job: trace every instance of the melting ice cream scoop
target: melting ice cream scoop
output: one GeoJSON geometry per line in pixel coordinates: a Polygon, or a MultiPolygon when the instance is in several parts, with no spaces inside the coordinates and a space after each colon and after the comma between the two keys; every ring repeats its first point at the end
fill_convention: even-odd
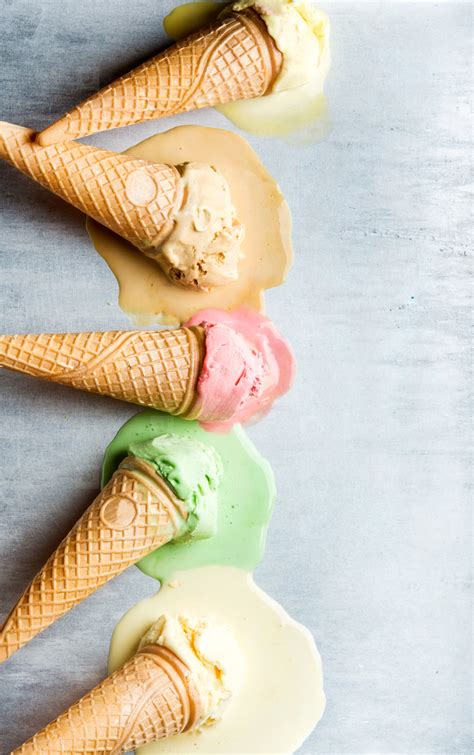
{"type": "Polygon", "coordinates": [[[130,444],[129,453],[150,463],[167,482],[176,494],[186,505],[187,517],[180,534],[173,538],[175,542],[192,539],[204,539],[214,535],[217,527],[217,493],[223,474],[222,462],[218,454],[211,446],[174,434],[164,434],[150,440],[130,444]]]}
{"type": "Polygon", "coordinates": [[[227,284],[237,279],[239,274],[238,267],[240,252],[240,245],[244,235],[244,228],[237,218],[227,181],[214,167],[193,161],[183,166],[181,180],[184,198],[183,204],[174,217],[174,225],[169,235],[157,249],[148,251],[147,255],[157,260],[169,279],[178,284],[204,290],[227,284]]]}
{"type": "Polygon", "coordinates": [[[118,754],[207,725],[219,718],[223,706],[236,689],[235,678],[229,671],[241,660],[239,649],[229,629],[216,625],[208,618],[200,618],[164,615],[152,626],[143,639],[137,652],[123,667],[111,675],[18,749],[11,755],[32,755],[39,752],[112,753],[118,754]]]}
{"type": "Polygon", "coordinates": [[[190,669],[192,679],[199,694],[201,705],[199,726],[211,724],[220,719],[230,698],[239,688],[244,674],[242,653],[230,628],[215,622],[207,618],[165,614],[158,619],[141,640],[140,648],[155,643],[160,646],[170,648],[190,669]]]}
{"type": "Polygon", "coordinates": [[[232,12],[243,12],[252,8],[259,13],[282,56],[282,65],[271,89],[272,94],[305,86],[318,77],[325,76],[327,72],[325,57],[327,45],[328,25],[326,16],[312,4],[303,0],[239,0],[231,6],[232,12]]]}
{"type": "Polygon", "coordinates": [[[231,13],[258,12],[282,57],[282,63],[270,89],[264,95],[217,104],[216,108],[241,129],[260,135],[286,135],[303,128],[297,140],[303,139],[305,143],[319,141],[325,136],[329,127],[327,103],[324,94],[324,86],[330,65],[330,25],[328,17],[311,2],[304,0],[241,0],[225,7],[223,12],[221,2],[185,2],[176,6],[164,20],[163,25],[168,35],[174,39],[183,39],[188,34],[220,14],[222,18],[231,13]]]}
{"type": "Polygon", "coordinates": [[[260,418],[268,412],[275,399],[286,392],[292,384],[295,367],[293,353],[289,345],[280,335],[269,319],[249,309],[241,308],[230,313],[215,309],[209,309],[198,313],[186,325],[191,326],[200,324],[206,332],[206,352],[197,386],[201,423],[208,429],[215,431],[225,430],[237,422],[243,423],[260,418]]]}
{"type": "MultiPolygon", "coordinates": [[[[313,638],[307,629],[292,619],[280,605],[256,585],[251,574],[240,568],[213,564],[175,573],[172,582],[166,579],[162,582],[159,592],[146,598],[126,612],[114,630],[109,653],[109,669],[113,671],[131,657],[147,628],[164,615],[174,617],[184,615],[213,617],[217,625],[230,630],[238,642],[243,673],[230,687],[234,693],[225,706],[223,716],[212,725],[138,751],[137,755],[169,755],[173,754],[220,755],[224,753],[268,753],[284,755],[297,752],[322,716],[325,705],[321,660],[313,638]]],[[[224,673],[232,671],[232,661],[239,663],[239,657],[231,650],[220,656],[225,662],[224,673]]]]}

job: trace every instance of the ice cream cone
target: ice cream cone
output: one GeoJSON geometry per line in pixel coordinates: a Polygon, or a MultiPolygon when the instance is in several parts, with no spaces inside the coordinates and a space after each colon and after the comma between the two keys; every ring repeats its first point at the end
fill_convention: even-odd
{"type": "Polygon", "coordinates": [[[142,649],[119,670],[107,678],[26,743],[14,751],[12,755],[37,755],[41,753],[83,753],[89,755],[93,753],[123,753],[156,741],[175,735],[193,728],[199,722],[200,700],[188,668],[175,654],[165,648],[153,645],[142,649]]]}
{"type": "Polygon", "coordinates": [[[263,95],[269,91],[281,68],[282,56],[261,17],[253,9],[237,13],[231,13],[177,43],[93,95],[50,126],[38,136],[39,143],[44,146],[131,124],[190,110],[263,95]]]}
{"type": "Polygon", "coordinates": [[[169,541],[176,535],[183,520],[187,519],[187,512],[182,503],[149,463],[135,457],[127,457],[120,465],[110,481],[79,520],[29,585],[7,618],[0,632],[0,661],[4,660],[97,589],[148,553],[169,541]]]}
{"type": "Polygon", "coordinates": [[[82,333],[0,336],[0,366],[15,371],[137,404],[152,407],[173,414],[191,417],[196,413],[196,388],[205,352],[205,337],[203,327],[194,326],[164,331],[122,331],[82,333]]]}
{"type": "Polygon", "coordinates": [[[37,182],[94,219],[118,234],[145,253],[156,248],[172,229],[176,212],[180,209],[183,201],[183,191],[178,170],[173,166],[152,163],[90,146],[69,142],[45,148],[40,147],[35,141],[36,133],[32,130],[0,121],[0,156],[37,182]]]}

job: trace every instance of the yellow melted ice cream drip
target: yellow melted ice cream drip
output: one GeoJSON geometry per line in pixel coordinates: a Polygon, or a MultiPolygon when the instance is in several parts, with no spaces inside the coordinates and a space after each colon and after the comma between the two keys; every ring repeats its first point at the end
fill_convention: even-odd
{"type": "Polygon", "coordinates": [[[241,677],[232,684],[233,694],[226,702],[220,718],[204,728],[149,745],[136,751],[141,755],[180,754],[223,755],[250,753],[254,755],[289,755],[301,746],[323,714],[325,703],[322,680],[321,660],[312,637],[307,629],[289,617],[282,607],[256,585],[251,574],[233,567],[213,565],[176,573],[172,581],[164,584],[156,595],[137,604],[119,621],[112,638],[109,659],[109,672],[119,668],[137,649],[143,637],[163,615],[192,615],[209,617],[220,626],[228,628],[236,642],[235,652],[229,644],[225,653],[229,668],[240,666],[241,677]],[[232,657],[233,652],[239,654],[239,658],[232,657]]]}
{"type": "Polygon", "coordinates": [[[113,272],[119,284],[119,303],[122,309],[133,318],[137,325],[146,325],[156,322],[172,325],[181,324],[194,315],[198,310],[215,307],[229,311],[242,306],[263,311],[263,290],[282,284],[292,263],[291,218],[288,206],[277,183],[267,171],[250,145],[239,135],[226,130],[195,126],[180,126],[154,136],[127,150],[127,154],[137,158],[159,163],[178,165],[197,162],[215,167],[227,182],[235,213],[245,230],[240,246],[236,279],[208,291],[198,290],[177,285],[167,278],[155,261],[149,259],[125,240],[89,218],[87,225],[93,244],[113,272]]]}

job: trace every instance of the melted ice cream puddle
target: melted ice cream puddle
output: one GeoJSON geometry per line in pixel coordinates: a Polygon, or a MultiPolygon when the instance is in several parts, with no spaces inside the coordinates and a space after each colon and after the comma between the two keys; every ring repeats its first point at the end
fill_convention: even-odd
{"type": "Polygon", "coordinates": [[[215,166],[228,182],[237,217],[245,227],[245,235],[241,244],[242,257],[239,262],[237,280],[209,291],[188,290],[170,282],[155,263],[136,250],[124,240],[97,223],[88,220],[87,227],[94,245],[114,273],[119,285],[119,304],[140,326],[156,322],[167,324],[180,324],[189,319],[199,309],[214,307],[231,310],[243,305],[258,310],[263,310],[263,290],[282,284],[292,262],[291,223],[290,211],[276,182],[266,170],[248,143],[240,136],[225,130],[194,126],[182,126],[152,137],[127,150],[127,154],[152,161],[177,165],[197,161],[215,166]]]}
{"type": "Polygon", "coordinates": [[[221,720],[197,733],[188,733],[138,749],[139,754],[165,753],[240,754],[245,753],[275,755],[292,753],[303,743],[321,717],[325,706],[320,655],[308,630],[289,617],[285,610],[255,584],[251,574],[231,567],[208,566],[176,574],[173,582],[164,585],[158,594],[137,604],[119,621],[112,638],[109,659],[109,672],[119,667],[135,652],[142,637],[163,613],[187,613],[210,616],[217,622],[230,628],[245,658],[244,678],[239,692],[230,699],[221,720]]]}

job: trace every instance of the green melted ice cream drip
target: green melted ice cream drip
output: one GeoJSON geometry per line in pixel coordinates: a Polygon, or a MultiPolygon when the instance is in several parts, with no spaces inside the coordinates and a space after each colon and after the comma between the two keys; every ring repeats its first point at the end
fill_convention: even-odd
{"type": "Polygon", "coordinates": [[[189,539],[206,539],[215,535],[217,528],[218,490],[223,474],[222,462],[216,451],[211,447],[194,440],[181,437],[175,434],[163,434],[145,441],[130,444],[128,449],[129,453],[150,463],[167,483],[175,494],[185,505],[189,516],[182,523],[179,535],[174,538],[174,542],[184,542],[189,539]]]}

